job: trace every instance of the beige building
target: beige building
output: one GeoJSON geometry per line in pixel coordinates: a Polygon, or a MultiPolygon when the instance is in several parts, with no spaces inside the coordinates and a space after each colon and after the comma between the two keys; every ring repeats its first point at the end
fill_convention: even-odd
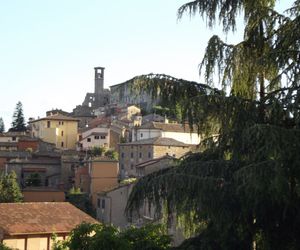
{"type": "Polygon", "coordinates": [[[97,215],[97,219],[101,222],[107,224],[112,224],[117,227],[124,228],[129,225],[129,221],[125,214],[125,210],[130,193],[134,184],[124,184],[126,185],[121,185],[113,188],[109,190],[99,193],[97,197],[97,209],[96,207],[97,215]]]}
{"type": "Polygon", "coordinates": [[[195,146],[193,145],[186,144],[171,138],[157,137],[153,138],[126,143],[119,144],[119,153],[120,175],[121,179],[126,178],[132,176],[138,176],[136,166],[141,163],[157,158],[165,156],[170,156],[175,158],[179,158],[189,152],[193,150],[195,146]]]}
{"type": "Polygon", "coordinates": [[[75,227],[83,222],[94,223],[98,223],[97,221],[74,206],[66,202],[32,202],[26,203],[0,203],[0,242],[3,242],[7,246],[14,249],[25,250],[51,250],[53,242],[50,237],[56,233],[58,241],[59,240],[65,239],[75,227]]]}
{"type": "MultiPolygon", "coordinates": [[[[150,222],[161,222],[161,216],[155,214],[154,210],[154,206],[149,207],[149,203],[144,202],[139,211],[139,214],[135,213],[131,215],[133,217],[127,217],[125,211],[130,194],[135,183],[130,183],[128,184],[121,185],[106,191],[98,194],[97,205],[97,219],[102,223],[110,225],[111,224],[122,229],[123,229],[131,225],[134,225],[138,227],[142,226],[150,222]]],[[[174,214],[171,224],[168,225],[168,234],[172,235],[173,243],[172,241],[173,246],[178,246],[184,239],[183,235],[182,230],[176,227],[176,218],[174,214]]]]}
{"type": "Polygon", "coordinates": [[[55,144],[57,148],[66,149],[76,149],[77,136],[78,130],[78,119],[77,119],[59,114],[48,116],[44,118],[39,119],[30,121],[29,123],[31,127],[31,132],[33,137],[37,137],[47,142],[55,144]]]}
{"type": "Polygon", "coordinates": [[[118,176],[119,172],[118,161],[106,158],[101,158],[93,160],[86,162],[86,167],[81,167],[76,170],[75,177],[75,187],[80,189],[84,192],[89,193],[92,201],[93,207],[96,207],[97,199],[97,193],[104,191],[116,186],[118,183],[118,176]]]}

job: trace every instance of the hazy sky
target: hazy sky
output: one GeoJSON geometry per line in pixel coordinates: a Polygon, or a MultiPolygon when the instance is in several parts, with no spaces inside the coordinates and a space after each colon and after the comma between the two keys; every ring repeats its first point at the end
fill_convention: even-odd
{"type": "MultiPolygon", "coordinates": [[[[105,87],[123,82],[141,74],[156,73],[164,73],[175,77],[189,80],[200,81],[198,70],[198,65],[202,58],[208,39],[214,34],[222,34],[219,29],[209,30],[201,18],[190,18],[186,16],[181,20],[177,21],[177,9],[188,0],[118,0],[114,1],[96,0],[0,0],[0,115],[4,120],[7,130],[10,126],[15,105],[18,101],[22,102],[26,120],[30,117],[44,117],[47,110],[58,108],[70,112],[77,105],[83,102],[86,92],[94,92],[94,66],[100,66],[105,67],[105,87]]],[[[237,42],[242,38],[242,33],[228,34],[227,42],[237,42]]],[[[284,9],[290,6],[290,0],[282,0],[280,8],[284,9]]]]}

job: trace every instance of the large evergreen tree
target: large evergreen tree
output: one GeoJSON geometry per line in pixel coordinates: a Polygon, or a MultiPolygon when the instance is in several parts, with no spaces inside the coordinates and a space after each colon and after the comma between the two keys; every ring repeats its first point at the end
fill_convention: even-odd
{"type": "Polygon", "coordinates": [[[17,177],[15,173],[16,172],[12,172],[8,174],[6,174],[2,173],[0,176],[0,203],[15,202],[21,202],[23,197],[16,179],[17,177]]]}
{"type": "Polygon", "coordinates": [[[197,245],[196,249],[300,249],[300,215],[300,88],[299,78],[300,74],[300,0],[296,1],[285,17],[274,10],[274,0],[197,0],[182,6],[179,10],[180,17],[187,11],[191,14],[199,13],[207,18],[209,24],[212,28],[217,20],[222,24],[225,32],[235,28],[238,14],[243,13],[245,22],[244,41],[235,45],[225,44],[217,35],[210,39],[201,65],[207,82],[210,86],[214,81],[214,73],[218,72],[224,91],[218,91],[208,86],[159,75],[151,75],[138,77],[132,80],[138,88],[150,88],[154,94],[160,95],[174,105],[181,103],[183,117],[192,125],[198,125],[198,132],[202,134],[201,152],[190,156],[178,166],[161,171],[142,178],[134,187],[128,205],[128,211],[137,210],[142,206],[145,199],[156,205],[158,215],[164,208],[170,214],[176,213],[179,221],[188,229],[196,231],[197,238],[183,245],[183,249],[197,245]],[[209,137],[212,133],[219,136],[213,138],[209,137]]]}
{"type": "Polygon", "coordinates": [[[2,117],[0,117],[0,133],[6,132],[5,131],[5,127],[2,117]]]}
{"type": "Polygon", "coordinates": [[[21,102],[19,101],[16,105],[16,107],[13,115],[13,119],[10,130],[11,131],[21,132],[26,131],[25,120],[23,112],[23,106],[21,102]]]}

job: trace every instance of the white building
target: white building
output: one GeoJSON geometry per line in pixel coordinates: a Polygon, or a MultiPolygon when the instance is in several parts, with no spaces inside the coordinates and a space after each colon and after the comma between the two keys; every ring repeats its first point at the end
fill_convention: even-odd
{"type": "Polygon", "coordinates": [[[200,142],[200,136],[195,129],[191,132],[189,125],[185,125],[172,123],[150,122],[138,127],[136,127],[134,132],[132,134],[132,141],[136,141],[148,139],[157,137],[170,138],[171,138],[183,143],[193,145],[198,145],[200,142]]]}
{"type": "Polygon", "coordinates": [[[79,142],[79,148],[83,150],[87,150],[92,148],[95,147],[105,147],[109,148],[110,147],[109,142],[110,140],[109,135],[110,137],[109,128],[101,127],[97,127],[95,128],[89,129],[83,132],[82,133],[81,138],[79,142]]]}

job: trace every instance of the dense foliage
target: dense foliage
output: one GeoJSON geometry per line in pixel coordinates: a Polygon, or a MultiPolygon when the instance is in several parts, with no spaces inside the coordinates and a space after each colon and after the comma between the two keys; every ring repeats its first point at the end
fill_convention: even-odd
{"type": "Polygon", "coordinates": [[[35,187],[40,186],[42,185],[42,181],[41,176],[39,173],[30,173],[32,174],[28,175],[25,181],[25,185],[27,186],[31,186],[35,187]]]}
{"type": "Polygon", "coordinates": [[[180,17],[187,11],[191,14],[200,13],[212,28],[218,19],[226,32],[236,28],[236,17],[242,12],[245,22],[244,39],[241,43],[234,45],[226,44],[218,36],[213,36],[209,41],[204,58],[200,66],[204,73],[207,85],[190,82],[163,75],[149,75],[137,77],[131,80],[134,84],[136,90],[149,88],[154,96],[158,95],[174,106],[181,104],[182,121],[187,121],[192,125],[196,125],[202,137],[201,152],[191,155],[179,165],[144,177],[134,186],[128,205],[128,212],[137,211],[143,204],[145,199],[155,205],[158,215],[163,211],[164,203],[168,214],[176,214],[180,223],[196,237],[181,245],[181,249],[300,249],[300,243],[300,167],[300,50],[300,0],[295,1],[293,7],[284,15],[277,13],[274,8],[275,0],[197,0],[182,6],[179,10],[180,17]],[[222,91],[211,88],[217,74],[223,87],[222,91]]]}
{"type": "Polygon", "coordinates": [[[21,102],[19,101],[16,105],[16,107],[13,116],[13,120],[11,125],[12,127],[8,130],[11,131],[18,132],[22,132],[26,131],[25,120],[23,112],[23,106],[21,102]]]}
{"type": "Polygon", "coordinates": [[[13,250],[2,243],[0,241],[0,250],[13,250]]]}
{"type": "Polygon", "coordinates": [[[95,224],[83,223],[72,231],[69,239],[65,241],[56,241],[52,250],[98,250],[102,249],[109,250],[137,250],[144,249],[159,250],[168,249],[170,245],[170,237],[164,234],[163,228],[159,225],[154,225],[150,224],[140,228],[131,227],[121,232],[116,227],[99,224],[95,224]]]}
{"type": "Polygon", "coordinates": [[[15,172],[12,172],[8,174],[1,173],[3,174],[0,174],[0,203],[13,202],[21,202],[23,197],[16,179],[17,179],[15,172]]]}

